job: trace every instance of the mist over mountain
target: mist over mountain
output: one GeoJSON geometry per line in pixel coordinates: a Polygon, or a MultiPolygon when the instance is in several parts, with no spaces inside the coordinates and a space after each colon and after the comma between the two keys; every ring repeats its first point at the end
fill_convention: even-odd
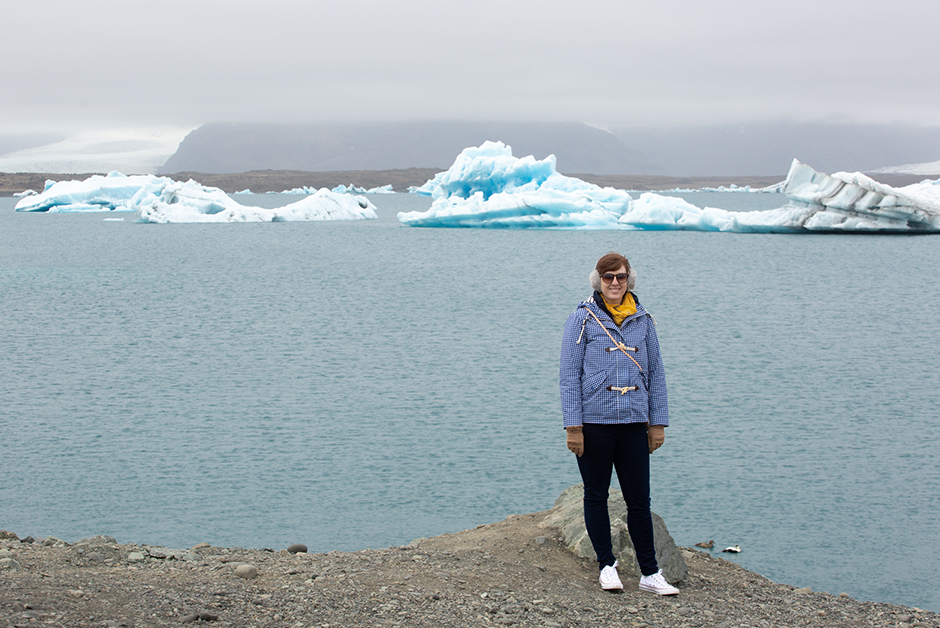
{"type": "Polygon", "coordinates": [[[411,168],[448,168],[464,148],[478,145],[487,140],[498,140],[510,145],[515,156],[533,155],[540,159],[553,153],[569,172],[590,172],[612,174],[636,171],[643,167],[643,159],[613,134],[581,123],[410,122],[406,123],[314,124],[237,124],[217,123],[203,125],[188,135],[160,173],[191,171],[211,173],[228,173],[255,170],[293,170],[316,171],[381,170],[411,168]]]}
{"type": "Polygon", "coordinates": [[[518,122],[407,122],[403,123],[313,123],[309,124],[207,123],[187,135],[176,152],[159,171],[167,175],[178,172],[235,173],[257,170],[343,171],[449,167],[462,149],[496,139],[512,146],[514,156],[532,155],[539,159],[554,153],[560,173],[645,174],[676,176],[735,176],[785,174],[794,156],[823,172],[868,171],[896,165],[940,160],[940,128],[893,125],[764,123],[725,126],[617,128],[607,131],[577,122],[532,123],[518,122]]]}

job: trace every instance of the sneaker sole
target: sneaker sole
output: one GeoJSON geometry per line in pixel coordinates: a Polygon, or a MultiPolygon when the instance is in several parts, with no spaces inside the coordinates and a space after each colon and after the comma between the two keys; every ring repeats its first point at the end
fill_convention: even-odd
{"type": "Polygon", "coordinates": [[[601,585],[602,590],[609,591],[622,591],[624,586],[620,585],[621,586],[614,585],[604,586],[606,585],[601,585]]]}
{"type": "Polygon", "coordinates": [[[662,596],[674,595],[678,595],[679,591],[677,590],[674,592],[669,592],[654,588],[642,585],[639,585],[640,590],[655,593],[662,596]]]}

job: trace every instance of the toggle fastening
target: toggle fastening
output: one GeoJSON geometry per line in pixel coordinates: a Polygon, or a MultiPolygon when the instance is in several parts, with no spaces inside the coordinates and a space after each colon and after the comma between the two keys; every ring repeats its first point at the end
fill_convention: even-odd
{"type": "Polygon", "coordinates": [[[629,386],[623,387],[607,386],[606,389],[608,391],[619,391],[621,395],[629,391],[634,391],[638,390],[638,386],[629,386]]]}
{"type": "Polygon", "coordinates": [[[618,351],[616,350],[637,352],[639,347],[634,347],[623,345],[622,343],[618,343],[618,346],[614,347],[608,347],[604,350],[609,353],[609,352],[618,351]]]}

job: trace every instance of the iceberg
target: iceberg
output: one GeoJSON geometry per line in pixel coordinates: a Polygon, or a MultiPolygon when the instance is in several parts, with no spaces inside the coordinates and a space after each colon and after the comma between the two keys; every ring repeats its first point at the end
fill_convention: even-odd
{"type": "Polygon", "coordinates": [[[732,187],[721,191],[782,192],[789,201],[780,208],[757,211],[732,211],[716,208],[700,208],[680,198],[645,191],[636,200],[626,191],[604,188],[556,172],[554,155],[541,160],[513,157],[510,147],[500,142],[486,142],[480,146],[464,149],[450,168],[410,192],[434,198],[428,211],[398,213],[398,220],[407,226],[438,227],[663,230],[680,230],[752,233],[864,233],[881,232],[904,233],[940,232],[940,181],[927,181],[897,189],[875,181],[861,173],[822,174],[794,159],[785,182],[756,190],[732,187]]]}
{"type": "Polygon", "coordinates": [[[880,183],[861,173],[838,172],[832,175],[821,173],[794,159],[782,192],[790,199],[805,204],[812,208],[824,207],[811,217],[810,222],[830,223],[823,228],[855,230],[882,229],[901,230],[940,231],[940,181],[925,181],[900,188],[896,188],[880,183]]]}
{"type": "Polygon", "coordinates": [[[191,180],[185,183],[174,182],[163,188],[158,198],[150,198],[143,190],[138,205],[138,222],[158,223],[233,222],[274,222],[376,219],[375,206],[364,197],[334,193],[324,188],[295,202],[281,207],[270,209],[239,204],[220,189],[206,187],[191,180]]]}
{"type": "MultiPolygon", "coordinates": [[[[392,184],[367,189],[363,187],[352,184],[346,185],[341,184],[331,190],[333,193],[340,194],[394,194],[394,192],[392,184]]],[[[299,195],[316,193],[318,189],[314,187],[303,186],[282,191],[278,194],[295,194],[299,195]]],[[[273,194],[278,192],[267,192],[273,194]]]]}
{"type": "Polygon", "coordinates": [[[895,188],[879,183],[860,173],[837,173],[827,176],[794,159],[781,190],[791,202],[781,208],[749,212],[735,212],[714,208],[699,208],[683,200],[646,193],[630,204],[629,208],[619,219],[620,224],[629,229],[719,231],[750,233],[850,232],[940,232],[940,181],[928,181],[902,188],[895,188]]]}
{"type": "Polygon", "coordinates": [[[15,206],[15,212],[47,212],[110,211],[136,211],[137,207],[131,204],[140,191],[145,191],[152,196],[158,194],[163,187],[173,182],[171,179],[149,175],[137,175],[127,176],[113,170],[107,176],[95,175],[84,180],[57,181],[47,180],[43,192],[22,198],[15,206]]]}
{"type": "Polygon", "coordinates": [[[512,155],[511,147],[499,142],[486,141],[480,146],[463,149],[449,170],[438,174],[422,186],[410,189],[414,193],[434,198],[430,210],[422,212],[399,212],[398,221],[408,226],[429,227],[537,228],[617,229],[619,216],[627,209],[632,197],[624,191],[605,188],[557,173],[554,154],[538,161],[532,156],[517,158],[512,155]]]}
{"type": "Polygon", "coordinates": [[[218,188],[204,186],[192,180],[183,183],[164,177],[149,175],[127,176],[115,171],[106,176],[96,175],[82,181],[48,181],[42,193],[22,198],[15,206],[15,211],[30,212],[73,212],[134,211],[138,213],[138,222],[168,223],[215,222],[265,222],[376,219],[375,206],[364,197],[334,193],[324,188],[298,201],[282,207],[271,209],[242,205],[218,188]]]}

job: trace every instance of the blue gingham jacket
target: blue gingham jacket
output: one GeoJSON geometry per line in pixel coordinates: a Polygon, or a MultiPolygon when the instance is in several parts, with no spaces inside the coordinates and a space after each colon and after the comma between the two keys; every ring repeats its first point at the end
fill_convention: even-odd
{"type": "Polygon", "coordinates": [[[601,297],[597,293],[582,303],[568,318],[565,325],[560,356],[560,392],[564,426],[577,426],[586,423],[614,424],[623,423],[647,423],[668,426],[668,403],[665,376],[654,321],[637,299],[637,312],[628,318],[618,327],[604,308],[597,304],[601,297]],[[630,349],[629,354],[636,362],[616,348],[598,322],[588,313],[588,308],[594,313],[614,338],[630,349]],[[638,389],[625,392],[609,389],[633,386],[638,389]]]}

